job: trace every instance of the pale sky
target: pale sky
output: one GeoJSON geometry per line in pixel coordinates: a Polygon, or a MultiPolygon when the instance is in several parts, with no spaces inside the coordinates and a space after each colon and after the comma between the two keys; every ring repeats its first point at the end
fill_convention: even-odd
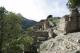
{"type": "Polygon", "coordinates": [[[61,16],[59,17],[66,15],[64,14],[69,14],[69,10],[68,10],[66,5],[67,1],[68,0],[0,0],[0,6],[4,6],[8,11],[11,11],[17,13],[21,13],[25,18],[33,20],[38,21],[42,19],[47,19],[45,18],[49,15],[57,16],[61,16]]]}

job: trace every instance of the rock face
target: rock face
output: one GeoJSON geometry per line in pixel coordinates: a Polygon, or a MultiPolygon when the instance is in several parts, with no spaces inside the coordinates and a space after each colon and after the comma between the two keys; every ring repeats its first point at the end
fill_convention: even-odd
{"type": "Polygon", "coordinates": [[[80,41],[79,43],[80,37],[80,32],[76,32],[78,33],[71,33],[66,35],[66,36],[60,33],[59,36],[56,37],[48,40],[41,44],[40,47],[40,53],[80,53],[80,41]]]}

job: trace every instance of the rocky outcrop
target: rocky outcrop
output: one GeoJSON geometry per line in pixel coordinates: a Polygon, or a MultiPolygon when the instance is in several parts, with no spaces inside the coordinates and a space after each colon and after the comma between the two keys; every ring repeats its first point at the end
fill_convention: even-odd
{"type": "Polygon", "coordinates": [[[80,32],[76,32],[78,33],[71,33],[66,35],[66,36],[60,33],[59,32],[59,36],[56,37],[48,40],[44,42],[40,45],[40,53],[79,53],[80,51],[80,41],[79,43],[80,37],[80,32]]]}

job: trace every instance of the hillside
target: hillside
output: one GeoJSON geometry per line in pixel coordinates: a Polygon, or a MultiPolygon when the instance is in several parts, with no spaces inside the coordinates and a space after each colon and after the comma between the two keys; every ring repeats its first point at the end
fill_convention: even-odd
{"type": "Polygon", "coordinates": [[[24,18],[23,17],[22,23],[22,27],[24,30],[30,27],[35,25],[36,24],[38,23],[35,21],[24,18]]]}

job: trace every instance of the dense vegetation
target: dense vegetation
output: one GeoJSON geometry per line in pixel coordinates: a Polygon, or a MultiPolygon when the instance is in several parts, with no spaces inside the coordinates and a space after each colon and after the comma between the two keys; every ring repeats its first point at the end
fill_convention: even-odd
{"type": "Polygon", "coordinates": [[[32,37],[29,36],[25,31],[25,34],[21,25],[23,18],[23,17],[19,15],[12,12],[7,11],[4,7],[0,7],[0,53],[20,53],[24,52],[24,48],[25,48],[24,46],[26,46],[26,48],[30,46],[32,43],[32,39],[33,41],[32,37]]]}
{"type": "Polygon", "coordinates": [[[29,28],[34,25],[38,23],[35,21],[24,18],[23,19],[21,23],[21,25],[24,31],[25,30],[28,28],[29,28]]]}
{"type": "Polygon", "coordinates": [[[69,8],[79,8],[80,6],[80,0],[68,0],[68,3],[67,4],[69,8]]]}

